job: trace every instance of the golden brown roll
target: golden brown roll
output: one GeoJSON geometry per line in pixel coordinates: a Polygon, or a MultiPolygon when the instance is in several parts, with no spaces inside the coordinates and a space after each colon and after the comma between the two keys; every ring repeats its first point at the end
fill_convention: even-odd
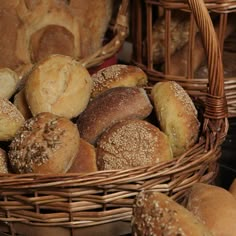
{"type": "Polygon", "coordinates": [[[16,107],[21,113],[25,119],[26,120],[32,117],[32,114],[27,103],[25,96],[24,89],[22,89],[17,93],[15,94],[13,103],[16,107]]]}
{"type": "Polygon", "coordinates": [[[220,187],[207,184],[199,183],[195,183],[192,188],[188,199],[187,208],[207,226],[214,236],[235,235],[236,230],[236,226],[235,222],[236,218],[236,201],[232,194],[228,191],[220,187]]]}
{"type": "Polygon", "coordinates": [[[197,117],[197,111],[191,99],[187,93],[177,82],[173,81],[166,82],[162,82],[156,83],[153,87],[151,92],[151,96],[153,101],[156,114],[159,121],[161,130],[167,135],[170,141],[174,156],[179,156],[187,150],[197,142],[199,131],[200,123],[197,117]]]}
{"type": "Polygon", "coordinates": [[[33,115],[43,112],[50,112],[54,114],[68,118],[77,117],[86,107],[90,97],[92,86],[92,81],[87,69],[83,67],[80,63],[68,56],[58,55],[53,55],[38,63],[29,75],[25,85],[25,94],[27,102],[33,115]]]}
{"type": "Polygon", "coordinates": [[[179,236],[213,236],[203,223],[196,218],[192,213],[166,195],[162,193],[155,191],[143,191],[137,195],[134,204],[133,210],[132,227],[133,235],[138,236],[162,235],[179,236]]]}
{"type": "Polygon", "coordinates": [[[66,173],[71,166],[78,152],[80,136],[76,125],[66,118],[57,116],[51,113],[45,112],[39,114],[32,118],[27,120],[17,133],[11,143],[8,154],[11,166],[14,172],[19,173],[36,173],[53,174],[66,173]]]}
{"type": "Polygon", "coordinates": [[[0,174],[4,174],[9,173],[7,160],[7,156],[6,152],[2,149],[0,147],[0,174]]]}
{"type": "Polygon", "coordinates": [[[150,123],[146,121],[142,120],[131,119],[129,120],[125,120],[118,122],[105,131],[99,139],[97,145],[97,165],[99,170],[124,169],[141,166],[152,165],[165,161],[168,161],[172,159],[172,153],[170,145],[167,136],[156,127],[150,123]]]}
{"type": "Polygon", "coordinates": [[[20,80],[17,74],[17,73],[12,70],[8,68],[4,68],[0,69],[0,97],[8,99],[10,99],[15,92],[16,92],[17,88],[18,85],[20,80]]]}
{"type": "Polygon", "coordinates": [[[68,171],[68,173],[84,173],[93,172],[97,171],[96,156],[96,154],[95,147],[86,141],[81,138],[80,137],[79,151],[72,165],[68,171]]]}
{"type": "Polygon", "coordinates": [[[130,65],[115,64],[107,67],[100,70],[96,73],[92,75],[93,85],[91,96],[92,97],[94,97],[106,90],[115,87],[120,87],[125,86],[123,87],[143,86],[147,84],[147,76],[142,69],[136,66],[130,65]]]}
{"type": "Polygon", "coordinates": [[[231,184],[229,190],[234,197],[236,198],[236,177],[231,184]]]}
{"type": "Polygon", "coordinates": [[[20,112],[10,101],[6,99],[0,98],[0,141],[7,141],[12,139],[15,135],[17,131],[23,124],[25,120],[21,113],[20,112]]]}
{"type": "Polygon", "coordinates": [[[78,127],[82,138],[91,143],[91,144],[95,144],[98,137],[109,127],[113,124],[122,119],[132,118],[143,119],[147,117],[152,111],[152,106],[150,101],[144,89],[135,87],[117,87],[105,91],[95,98],[89,103],[87,107],[84,111],[79,117],[77,121],[78,127]]]}

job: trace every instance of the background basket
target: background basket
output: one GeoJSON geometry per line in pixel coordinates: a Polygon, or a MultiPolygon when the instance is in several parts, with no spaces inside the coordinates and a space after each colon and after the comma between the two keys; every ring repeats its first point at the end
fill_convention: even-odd
{"type": "Polygon", "coordinates": [[[0,232],[4,235],[18,235],[35,236],[44,234],[61,236],[68,235],[106,235],[122,235],[130,233],[130,222],[134,197],[142,190],[153,189],[167,194],[179,202],[183,201],[190,187],[196,182],[212,183],[217,173],[217,160],[221,154],[221,145],[225,138],[228,129],[226,100],[224,94],[222,61],[219,46],[215,36],[213,26],[207,10],[202,0],[188,0],[191,13],[195,18],[201,32],[208,57],[209,73],[209,80],[205,92],[205,100],[195,105],[202,105],[203,117],[200,138],[196,144],[179,158],[171,161],[153,166],[141,167],[125,170],[100,171],[88,174],[42,175],[37,174],[5,175],[0,176],[0,232]]]}
{"type": "MultiPolygon", "coordinates": [[[[207,77],[211,77],[206,66],[206,61],[207,55],[204,49],[201,39],[201,33],[197,26],[193,15],[189,10],[187,1],[181,0],[139,0],[133,2],[132,29],[134,29],[132,34],[134,49],[133,58],[133,62],[145,70],[148,74],[152,82],[160,81],[164,79],[177,80],[189,93],[195,97],[200,97],[204,100],[208,89],[208,81],[207,77]],[[157,61],[156,56],[153,52],[152,46],[155,42],[155,22],[159,22],[160,27],[161,18],[165,21],[161,33],[159,29],[158,34],[162,33],[164,37],[163,48],[164,54],[163,61],[157,61]],[[176,43],[180,46],[174,52],[173,48],[179,33],[182,31],[180,42],[176,43]],[[172,34],[175,24],[179,24],[176,27],[177,31],[172,34]]],[[[226,0],[221,1],[215,0],[204,0],[205,4],[214,23],[214,28],[216,32],[219,43],[220,50],[222,54],[224,69],[224,82],[225,90],[228,106],[228,113],[229,117],[236,117],[236,66],[236,48],[235,44],[236,36],[236,1],[226,0]]]]}

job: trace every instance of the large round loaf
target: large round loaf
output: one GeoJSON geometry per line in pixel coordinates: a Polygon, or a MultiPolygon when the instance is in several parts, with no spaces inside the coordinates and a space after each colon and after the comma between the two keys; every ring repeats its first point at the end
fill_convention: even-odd
{"type": "Polygon", "coordinates": [[[139,193],[135,200],[134,205],[133,211],[132,226],[133,235],[138,236],[148,236],[155,235],[160,236],[164,235],[173,236],[213,236],[203,223],[196,218],[192,213],[166,195],[162,193],[155,191],[144,191],[139,193]]]}
{"type": "Polygon", "coordinates": [[[152,110],[152,106],[146,92],[143,88],[131,87],[116,87],[105,91],[95,98],[90,102],[85,110],[79,117],[77,121],[78,127],[82,138],[83,138],[92,144],[95,144],[98,137],[109,127],[113,124],[123,119],[131,118],[144,119],[150,114],[152,110]]]}
{"type": "Polygon", "coordinates": [[[99,139],[97,145],[97,165],[99,170],[124,169],[142,166],[153,165],[161,162],[168,161],[172,159],[172,153],[168,138],[164,133],[160,131],[157,127],[146,121],[142,120],[133,119],[129,119],[118,122],[106,130],[99,139]]]}
{"type": "Polygon", "coordinates": [[[39,114],[32,118],[27,120],[24,124],[18,131],[11,143],[8,154],[11,166],[14,172],[19,173],[36,173],[53,174],[66,173],[71,166],[79,149],[79,141],[80,139],[78,130],[75,124],[74,124],[67,118],[57,116],[51,113],[45,112],[39,114]]]}
{"type": "Polygon", "coordinates": [[[92,85],[92,81],[87,69],[83,67],[80,63],[68,56],[58,55],[52,55],[38,63],[29,75],[25,85],[25,96],[30,109],[33,115],[43,112],[50,112],[54,114],[68,118],[72,118],[78,116],[86,107],[89,101],[92,85]]]}
{"type": "Polygon", "coordinates": [[[188,199],[187,208],[207,226],[214,236],[228,236],[235,235],[236,229],[236,223],[235,225],[236,217],[236,200],[231,193],[221,187],[200,183],[195,183],[192,188],[188,199]]]}
{"type": "Polygon", "coordinates": [[[236,177],[231,184],[229,190],[236,199],[236,177]]]}
{"type": "Polygon", "coordinates": [[[199,132],[200,123],[197,116],[197,111],[191,99],[187,93],[177,82],[173,81],[169,81],[167,82],[160,82],[155,84],[152,89],[151,94],[154,103],[154,107],[156,112],[157,117],[159,121],[161,130],[167,135],[170,141],[174,156],[179,156],[195,144],[198,138],[199,132]]]}

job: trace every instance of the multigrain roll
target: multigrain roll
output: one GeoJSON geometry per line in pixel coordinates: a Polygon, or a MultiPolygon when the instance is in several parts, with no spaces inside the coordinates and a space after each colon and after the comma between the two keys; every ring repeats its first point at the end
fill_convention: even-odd
{"type": "Polygon", "coordinates": [[[130,87],[137,86],[141,87],[147,84],[147,76],[142,69],[136,66],[130,65],[116,64],[107,67],[100,70],[96,73],[92,75],[93,85],[91,96],[92,98],[96,96],[102,92],[108,89],[115,87],[130,87]]]}
{"type": "Polygon", "coordinates": [[[196,218],[192,213],[166,195],[162,193],[155,191],[143,191],[137,195],[134,204],[133,210],[132,227],[133,235],[136,236],[165,235],[176,236],[213,236],[203,223],[196,218]]]}
{"type": "Polygon", "coordinates": [[[78,130],[75,124],[74,124],[67,118],[57,116],[51,113],[45,112],[39,114],[32,118],[27,120],[24,124],[18,131],[11,143],[9,147],[10,148],[8,154],[11,166],[14,172],[19,173],[36,173],[53,174],[66,173],[71,166],[78,152],[80,139],[78,130]]]}
{"type": "Polygon", "coordinates": [[[79,115],[86,107],[89,101],[92,87],[92,81],[87,69],[83,67],[80,63],[68,56],[58,55],[52,55],[38,63],[29,75],[25,85],[25,96],[30,109],[33,115],[43,112],[50,112],[57,115],[65,117],[70,119],[79,115]]]}
{"type": "Polygon", "coordinates": [[[77,122],[81,137],[92,144],[96,144],[97,138],[109,127],[115,123],[123,119],[133,118],[142,119],[146,118],[151,112],[153,108],[145,90],[143,88],[131,87],[116,87],[105,91],[95,98],[89,103],[87,107],[82,114],[78,118],[77,122]]]}
{"type": "Polygon", "coordinates": [[[2,98],[0,98],[0,141],[8,141],[12,139],[15,135],[17,131],[23,124],[25,120],[23,116],[20,112],[9,100],[2,98]]]}
{"type": "Polygon", "coordinates": [[[155,126],[148,122],[143,120],[129,119],[131,120],[125,120],[118,122],[105,131],[99,139],[97,145],[97,165],[99,170],[124,169],[136,167],[140,166],[153,165],[161,162],[168,161],[172,159],[172,153],[170,145],[167,136],[162,132],[155,126]]]}
{"type": "Polygon", "coordinates": [[[72,165],[68,171],[68,173],[86,173],[93,172],[97,171],[96,156],[96,152],[95,147],[86,141],[81,138],[80,137],[79,151],[72,165]]]}
{"type": "Polygon", "coordinates": [[[174,156],[179,156],[195,144],[198,138],[199,132],[200,123],[197,116],[197,111],[191,99],[187,93],[177,82],[173,81],[166,82],[162,82],[156,83],[153,87],[151,92],[151,96],[153,101],[156,114],[159,121],[161,130],[168,136],[173,152],[174,156]]]}
{"type": "Polygon", "coordinates": [[[0,174],[4,174],[9,173],[7,160],[7,156],[6,152],[2,149],[0,147],[0,174]]]}
{"type": "Polygon", "coordinates": [[[195,183],[192,187],[190,194],[188,198],[187,209],[188,209],[207,226],[214,236],[228,236],[235,235],[236,230],[236,226],[235,222],[236,218],[236,201],[232,194],[228,191],[220,187],[202,183],[195,183]]]}

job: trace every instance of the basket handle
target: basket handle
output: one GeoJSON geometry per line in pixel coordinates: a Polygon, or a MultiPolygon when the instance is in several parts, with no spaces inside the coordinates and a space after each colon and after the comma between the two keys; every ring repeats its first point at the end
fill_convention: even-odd
{"type": "Polygon", "coordinates": [[[222,58],[221,56],[220,47],[216,33],[211,19],[207,8],[203,0],[188,0],[189,7],[193,14],[197,25],[201,34],[203,45],[205,49],[207,57],[208,63],[208,73],[209,81],[208,94],[206,98],[206,106],[204,114],[205,118],[214,119],[220,119],[228,117],[227,107],[227,103],[224,91],[224,78],[222,58]]]}

